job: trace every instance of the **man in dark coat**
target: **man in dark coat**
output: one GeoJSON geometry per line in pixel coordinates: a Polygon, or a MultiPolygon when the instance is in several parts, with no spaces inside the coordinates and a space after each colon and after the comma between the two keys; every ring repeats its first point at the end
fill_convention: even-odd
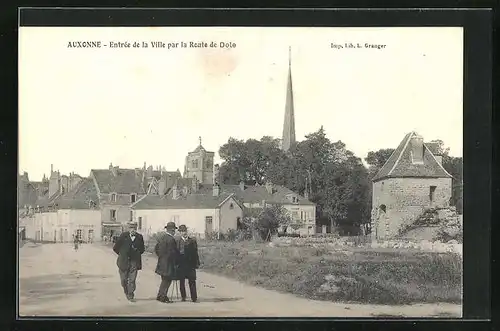
{"type": "Polygon", "coordinates": [[[144,240],[142,235],[136,232],[136,227],[135,223],[128,223],[128,231],[123,232],[116,241],[113,247],[114,252],[118,255],[117,262],[122,286],[126,296],[129,301],[135,301],[134,294],[136,287],[136,279],[138,271],[142,269],[142,255],[145,251],[144,240]]]}
{"type": "Polygon", "coordinates": [[[180,235],[177,239],[177,244],[179,251],[178,274],[178,278],[180,282],[180,289],[182,301],[186,301],[186,295],[185,280],[187,279],[189,284],[190,294],[192,302],[197,302],[196,279],[196,269],[199,268],[200,264],[196,239],[187,235],[187,227],[184,225],[179,225],[179,231],[180,235]]]}
{"type": "Polygon", "coordinates": [[[175,232],[177,228],[174,222],[168,222],[165,228],[167,233],[161,237],[155,247],[155,252],[158,257],[158,260],[155,272],[161,276],[161,282],[156,299],[161,302],[168,303],[172,302],[168,298],[168,290],[173,280],[176,280],[176,271],[178,259],[178,251],[176,242],[174,238],[175,232]]]}

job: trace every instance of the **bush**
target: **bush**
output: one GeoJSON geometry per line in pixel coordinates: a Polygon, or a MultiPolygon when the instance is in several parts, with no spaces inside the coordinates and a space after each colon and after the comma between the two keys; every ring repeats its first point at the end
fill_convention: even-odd
{"type": "Polygon", "coordinates": [[[336,251],[323,247],[269,247],[269,245],[252,242],[244,243],[215,243],[200,250],[200,257],[203,269],[267,288],[295,294],[315,299],[350,302],[385,304],[406,304],[420,302],[448,302],[457,303],[461,302],[462,279],[462,261],[459,255],[447,253],[426,253],[395,250],[387,251],[336,251]]]}

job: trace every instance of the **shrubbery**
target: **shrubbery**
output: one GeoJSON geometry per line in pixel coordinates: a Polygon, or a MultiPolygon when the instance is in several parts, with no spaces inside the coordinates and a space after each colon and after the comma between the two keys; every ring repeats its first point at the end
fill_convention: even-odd
{"type": "Polygon", "coordinates": [[[373,250],[354,251],[334,250],[323,247],[273,247],[263,244],[248,242],[244,243],[233,243],[215,242],[200,249],[200,256],[203,269],[241,280],[251,284],[304,296],[308,298],[348,302],[387,304],[406,304],[420,302],[446,302],[457,303],[461,302],[462,284],[462,261],[460,255],[448,253],[409,252],[404,250],[381,251],[373,250]]]}

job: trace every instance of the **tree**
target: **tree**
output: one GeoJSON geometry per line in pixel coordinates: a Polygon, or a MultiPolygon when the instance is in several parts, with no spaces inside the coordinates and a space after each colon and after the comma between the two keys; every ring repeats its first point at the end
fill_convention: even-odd
{"type": "Polygon", "coordinates": [[[221,157],[224,161],[220,171],[225,180],[238,181],[235,177],[239,176],[249,184],[257,183],[262,185],[268,180],[300,194],[308,193],[309,199],[316,204],[316,213],[319,224],[361,224],[369,221],[371,183],[366,169],[359,158],[346,148],[342,141],[330,142],[322,126],[320,129],[307,135],[304,140],[296,144],[289,152],[285,153],[279,149],[279,140],[271,137],[264,137],[260,140],[254,140],[250,139],[245,142],[231,138],[219,151],[221,157]]]}
{"type": "Polygon", "coordinates": [[[271,205],[261,209],[246,209],[243,219],[246,230],[249,230],[253,233],[257,233],[263,240],[269,240],[271,236],[277,233],[280,227],[286,227],[291,225],[292,221],[291,217],[286,209],[279,205],[271,205]]]}
{"type": "Polygon", "coordinates": [[[385,149],[378,149],[380,150],[374,152],[372,151],[368,152],[367,156],[365,157],[365,161],[368,163],[369,167],[369,175],[372,179],[383,166],[387,161],[394,151],[395,150],[391,148],[387,148],[385,149]]]}
{"type": "Polygon", "coordinates": [[[266,136],[261,138],[261,140],[249,139],[245,141],[233,138],[229,138],[228,142],[219,148],[219,154],[223,162],[220,169],[221,178],[225,184],[238,184],[242,179],[245,183],[252,184],[257,184],[261,185],[265,183],[265,176],[267,171],[274,163],[279,162],[282,152],[279,147],[279,139],[266,136]]]}

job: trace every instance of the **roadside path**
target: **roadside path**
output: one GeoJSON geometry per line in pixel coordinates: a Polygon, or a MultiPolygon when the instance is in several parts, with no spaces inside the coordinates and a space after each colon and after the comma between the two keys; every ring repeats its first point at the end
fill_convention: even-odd
{"type": "Polygon", "coordinates": [[[28,242],[19,251],[20,264],[19,269],[20,285],[19,310],[20,316],[77,316],[128,317],[132,316],[183,317],[368,317],[398,316],[413,317],[435,316],[440,317],[460,317],[462,307],[455,304],[423,304],[407,306],[395,306],[348,304],[311,300],[248,285],[234,280],[200,271],[198,273],[198,303],[178,301],[174,291],[174,304],[162,304],[155,300],[160,279],[154,272],[156,258],[146,253],[143,258],[143,270],[138,274],[136,296],[137,302],[133,303],[128,302],[123,294],[116,265],[116,256],[109,247],[100,244],[82,245],[79,251],[74,251],[71,244],[52,244],[36,245],[28,242]]]}

